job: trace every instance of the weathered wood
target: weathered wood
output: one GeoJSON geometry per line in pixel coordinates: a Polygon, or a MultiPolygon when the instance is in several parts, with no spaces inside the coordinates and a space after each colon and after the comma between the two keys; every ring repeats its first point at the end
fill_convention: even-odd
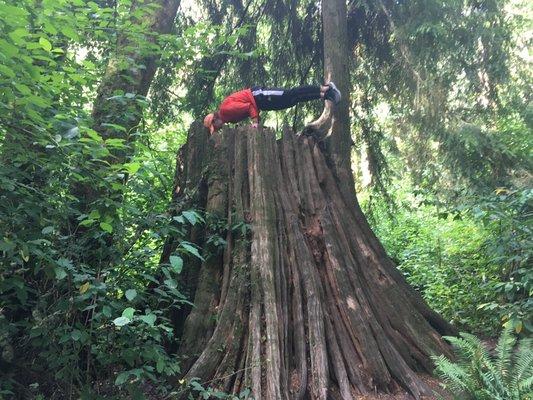
{"type": "Polygon", "coordinates": [[[189,143],[203,144],[202,151],[188,146],[186,152],[195,152],[194,161],[185,154],[181,159],[187,164],[179,181],[191,187],[196,179],[207,182],[207,194],[197,206],[227,218],[230,225],[242,222],[249,224],[251,230],[243,234],[228,228],[226,251],[201,263],[194,299],[195,307],[188,316],[182,315],[184,327],[180,353],[188,356],[184,373],[185,379],[198,378],[214,387],[235,393],[250,387],[255,399],[352,399],[374,391],[392,393],[402,388],[418,399],[429,394],[429,390],[416,373],[420,371],[432,372],[431,354],[449,354],[448,347],[439,335],[454,331],[442,318],[428,308],[418,293],[411,289],[386,255],[357,204],[350,204],[320,149],[312,138],[298,136],[287,130],[277,142],[273,131],[249,128],[228,129],[218,134],[218,144],[207,140],[207,131],[195,123],[189,132],[189,143]],[[202,154],[201,163],[197,156],[199,150],[202,154]]]}

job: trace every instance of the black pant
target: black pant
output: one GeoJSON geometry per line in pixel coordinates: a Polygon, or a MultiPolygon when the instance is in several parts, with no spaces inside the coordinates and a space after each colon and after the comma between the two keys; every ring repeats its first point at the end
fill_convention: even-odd
{"type": "Polygon", "coordinates": [[[257,86],[253,86],[251,90],[257,105],[260,110],[279,110],[292,107],[298,103],[313,100],[320,99],[320,86],[302,86],[290,89],[276,88],[268,88],[257,86]]]}

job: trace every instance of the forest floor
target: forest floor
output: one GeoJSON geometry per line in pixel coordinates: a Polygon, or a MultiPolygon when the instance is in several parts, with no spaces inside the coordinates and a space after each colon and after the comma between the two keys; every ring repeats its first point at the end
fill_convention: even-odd
{"type": "MultiPolygon", "coordinates": [[[[445,391],[440,385],[440,381],[435,378],[425,374],[419,374],[419,376],[432,390],[436,392],[436,396],[426,396],[422,398],[425,400],[438,400],[436,399],[452,400],[453,398],[450,394],[445,391]],[[437,394],[441,396],[437,398],[437,394]]],[[[412,400],[412,396],[408,392],[404,391],[400,391],[390,394],[378,394],[359,396],[354,399],[356,400],[412,400]]]]}

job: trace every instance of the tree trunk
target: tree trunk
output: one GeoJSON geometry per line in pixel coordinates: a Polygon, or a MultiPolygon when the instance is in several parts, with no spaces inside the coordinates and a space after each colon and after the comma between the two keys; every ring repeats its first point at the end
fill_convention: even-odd
{"type": "MultiPolygon", "coordinates": [[[[106,161],[111,165],[122,164],[133,155],[133,148],[134,140],[131,132],[140,122],[142,115],[142,109],[139,97],[146,97],[156,72],[161,51],[158,47],[157,40],[160,34],[170,34],[181,0],[154,0],[147,2],[133,0],[131,8],[132,18],[131,22],[133,26],[146,26],[146,33],[131,37],[131,33],[127,32],[122,34],[117,40],[117,51],[109,60],[105,74],[99,87],[97,97],[93,105],[93,128],[105,139],[115,138],[124,140],[128,147],[119,150],[111,148],[110,155],[106,161]],[[148,10],[139,17],[136,13],[141,8],[148,10]],[[123,97],[119,99],[113,97],[120,92],[123,97]]],[[[73,189],[73,193],[80,202],[80,209],[85,212],[90,210],[90,204],[94,201],[107,195],[91,181],[77,183],[73,189]]]]}
{"type": "Polygon", "coordinates": [[[334,107],[331,102],[326,101],[323,112],[319,119],[308,125],[307,130],[318,132],[321,137],[327,136],[328,158],[332,165],[344,197],[355,203],[354,181],[351,166],[351,153],[352,141],[350,131],[350,118],[349,114],[351,85],[350,78],[349,63],[352,58],[348,43],[346,0],[329,0],[321,2],[323,33],[324,61],[324,78],[326,82],[333,81],[342,93],[342,101],[334,107]]]}
{"type": "MultiPolygon", "coordinates": [[[[201,124],[197,121],[190,129],[188,143],[181,158],[186,168],[179,167],[183,174],[180,180],[193,187],[204,181],[206,194],[196,206],[228,220],[226,236],[227,246],[223,254],[210,256],[201,264],[194,282],[194,307],[185,320],[180,352],[185,357],[183,367],[186,379],[198,378],[214,387],[235,393],[250,387],[255,399],[355,399],[357,395],[373,392],[394,392],[404,388],[415,398],[431,394],[416,372],[432,372],[431,354],[451,354],[440,335],[454,333],[453,328],[429,308],[421,298],[406,282],[387,256],[359,208],[345,199],[338,182],[319,147],[312,138],[296,135],[287,129],[278,141],[273,131],[250,128],[226,129],[219,134],[220,144],[215,148],[201,124]]],[[[176,199],[188,191],[182,186],[176,199]]]]}

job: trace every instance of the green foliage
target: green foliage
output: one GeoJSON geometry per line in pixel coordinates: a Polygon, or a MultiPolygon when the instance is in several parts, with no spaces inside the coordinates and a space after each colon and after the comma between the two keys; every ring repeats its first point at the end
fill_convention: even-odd
{"type": "MultiPolygon", "coordinates": [[[[159,224],[153,223],[149,234],[139,231],[129,233],[119,229],[125,237],[115,236],[117,244],[107,250],[114,256],[109,264],[91,265],[81,261],[77,252],[84,250],[73,242],[74,238],[60,233],[50,226],[31,230],[39,238],[26,243],[19,236],[3,232],[2,248],[4,260],[9,260],[11,267],[3,263],[0,291],[7,324],[1,324],[0,337],[13,352],[1,354],[7,361],[42,375],[41,389],[45,394],[53,391],[61,393],[97,380],[104,382],[110,379],[118,386],[135,386],[146,380],[161,384],[166,376],[174,375],[179,372],[179,359],[168,351],[168,343],[175,341],[172,324],[169,319],[172,310],[180,307],[186,300],[179,290],[177,282],[188,255],[199,256],[197,249],[184,241],[172,257],[169,265],[158,265],[157,261],[164,236],[173,230],[177,236],[184,235],[190,223],[187,219],[177,227],[155,209],[151,209],[152,214],[139,211],[139,220],[131,219],[132,225],[142,226],[146,219],[155,219],[159,224]]],[[[105,240],[107,233],[97,226],[87,233],[94,240],[105,240]]],[[[17,220],[12,218],[10,226],[16,226],[17,220]]],[[[92,218],[99,218],[98,213],[93,213],[92,218]]]]}
{"type": "Polygon", "coordinates": [[[391,194],[397,202],[397,206],[391,213],[385,201],[371,203],[370,216],[373,227],[392,258],[406,277],[409,283],[419,290],[429,305],[459,327],[484,334],[493,334],[501,324],[510,325],[518,332],[531,332],[531,286],[533,282],[529,266],[532,248],[531,233],[531,189],[513,190],[500,189],[493,194],[464,196],[461,203],[444,202],[430,192],[413,189],[407,181],[396,183],[391,194]]]}
{"type": "MultiPolygon", "coordinates": [[[[147,386],[155,388],[156,396],[170,395],[165,379],[180,372],[171,314],[188,303],[179,281],[195,261],[222,252],[228,230],[247,238],[251,228],[243,221],[228,221],[200,210],[186,209],[171,217],[167,207],[174,182],[175,155],[185,139],[185,127],[232,90],[255,84],[286,86],[322,82],[320,6],[315,0],[230,2],[201,0],[188,13],[183,6],[170,35],[156,35],[151,28],[155,8],[151,1],[0,0],[0,364],[8,369],[0,384],[0,396],[15,394],[32,398],[92,397],[140,398],[147,386]],[[148,55],[159,59],[156,77],[146,97],[127,88],[145,69],[148,55]],[[189,230],[202,224],[210,226],[203,249],[187,241],[189,230]],[[171,236],[179,244],[166,265],[159,262],[164,242],[171,236]],[[94,114],[96,99],[105,105],[94,114]],[[118,74],[104,75],[111,65],[118,74]]],[[[517,1],[489,2],[419,0],[410,2],[348,1],[349,37],[356,56],[352,61],[352,106],[357,158],[367,160],[373,199],[368,203],[374,227],[411,284],[421,291],[431,306],[455,323],[474,331],[490,333],[502,322],[522,335],[531,331],[531,215],[530,168],[532,114],[529,65],[521,58],[528,18],[517,1]]],[[[271,125],[286,123],[298,127],[321,111],[321,103],[313,102],[266,117],[271,125]]],[[[206,383],[190,382],[187,387],[202,397],[224,396],[206,383]]]]}
{"type": "MultiPolygon", "coordinates": [[[[470,330],[491,335],[500,323],[512,326],[518,332],[531,331],[531,273],[529,267],[531,248],[531,136],[530,98],[525,87],[531,78],[521,54],[525,45],[523,33],[531,16],[520,2],[478,3],[457,1],[442,3],[425,1],[423,13],[412,12],[421,5],[416,2],[392,4],[381,2],[365,4],[365,16],[374,15],[377,22],[392,34],[393,41],[383,40],[374,29],[361,28],[357,39],[363,41],[371,38],[379,44],[362,46],[360,60],[354,74],[354,88],[359,100],[355,108],[359,142],[356,149],[360,168],[356,173],[370,220],[387,250],[411,283],[421,292],[431,306],[457,325],[470,330]],[[515,9],[515,14],[506,14],[511,9],[515,9]]],[[[362,14],[354,14],[354,18],[363,18],[362,14]]]]}
{"type": "MultiPolygon", "coordinates": [[[[179,372],[179,360],[171,349],[176,340],[170,314],[187,302],[178,285],[179,275],[200,252],[184,239],[196,215],[191,209],[180,224],[170,220],[167,212],[176,151],[184,140],[185,130],[154,125],[147,114],[143,124],[128,132],[129,140],[107,136],[93,128],[90,105],[94,100],[110,54],[116,47],[117,35],[135,40],[135,51],[159,53],[169,37],[159,37],[157,46],[143,24],[132,24],[132,19],[144,19],[153,7],[130,13],[131,2],[108,3],[73,0],[54,1],[0,1],[0,349],[0,361],[3,371],[0,387],[2,394],[57,398],[96,392],[128,398],[144,382],[151,382],[166,391],[166,378],[179,372]],[[181,242],[168,265],[158,264],[163,242],[171,232],[181,242]],[[88,208],[79,206],[91,193],[78,193],[73,189],[83,185],[106,195],[88,202],[88,208]],[[114,155],[127,152],[133,155],[119,163],[110,162],[114,155]],[[92,390],[93,382],[100,383],[92,390]]],[[[108,102],[132,102],[139,106],[133,110],[143,114],[148,100],[133,93],[113,93],[108,102]]],[[[105,129],[124,132],[124,125],[106,124],[105,129]]],[[[173,47],[175,55],[188,44],[182,41],[173,47]]]]}
{"type": "Polygon", "coordinates": [[[498,326],[499,321],[492,311],[479,309],[478,306],[495,298],[495,294],[485,286],[490,282],[499,283],[499,265],[489,262],[489,255],[482,252],[486,240],[489,233],[469,215],[459,219],[441,209],[442,205],[431,194],[420,191],[412,193],[412,188],[408,186],[399,188],[390,194],[397,200],[397,207],[390,214],[385,202],[373,204],[371,221],[374,229],[390,255],[411,285],[420,292],[431,307],[457,326],[480,332],[489,333],[498,326]]]}
{"type": "Polygon", "coordinates": [[[486,289],[493,292],[498,296],[491,302],[479,305],[480,309],[496,311],[506,326],[510,326],[519,333],[523,330],[533,333],[533,299],[533,272],[529,266],[533,249],[532,231],[533,211],[532,205],[533,193],[532,189],[518,190],[509,190],[501,188],[494,194],[483,199],[472,211],[477,219],[482,221],[485,228],[490,234],[483,246],[490,256],[490,262],[500,266],[500,277],[499,281],[486,284],[486,289]]]}
{"type": "Polygon", "coordinates": [[[183,380],[181,382],[183,387],[180,391],[170,394],[179,394],[183,392],[189,392],[188,399],[193,400],[198,398],[201,399],[213,399],[236,400],[253,400],[253,396],[251,394],[251,390],[247,388],[243,390],[238,394],[229,394],[215,389],[208,386],[206,388],[206,383],[202,384],[198,379],[193,378],[193,379],[187,382],[183,380]]]}
{"type": "Polygon", "coordinates": [[[461,338],[447,337],[455,349],[458,358],[455,363],[442,356],[432,358],[436,365],[435,373],[443,380],[445,388],[451,392],[459,400],[529,400],[533,394],[533,343],[532,339],[521,339],[518,343],[512,332],[512,328],[506,328],[501,335],[493,355],[489,353],[484,344],[476,337],[467,333],[461,333],[461,338]]]}

